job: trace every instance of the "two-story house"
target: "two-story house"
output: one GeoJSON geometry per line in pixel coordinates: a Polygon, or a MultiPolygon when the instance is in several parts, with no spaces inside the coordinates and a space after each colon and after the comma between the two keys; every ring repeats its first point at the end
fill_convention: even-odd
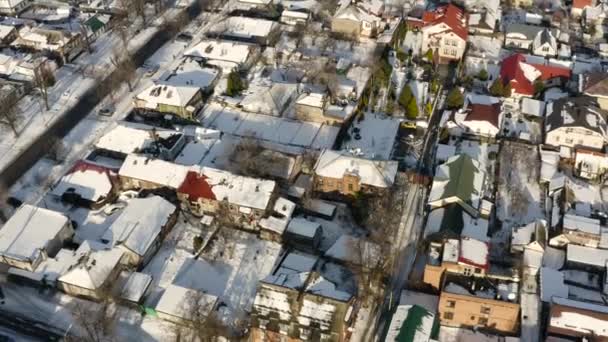
{"type": "Polygon", "coordinates": [[[375,37],[379,32],[381,28],[381,18],[367,12],[352,2],[338,10],[332,19],[331,24],[331,31],[340,34],[357,39],[364,37],[375,37]]]}
{"type": "Polygon", "coordinates": [[[607,124],[606,120],[608,113],[600,108],[595,100],[590,97],[576,97],[574,98],[564,98],[551,102],[547,106],[547,111],[545,123],[545,144],[558,147],[577,148],[586,148],[596,150],[601,150],[606,143],[607,124]]]}
{"type": "Polygon", "coordinates": [[[464,10],[453,4],[441,6],[432,11],[428,11],[424,13],[423,18],[421,53],[424,54],[430,49],[433,53],[433,57],[438,63],[443,64],[460,60],[463,56],[466,47],[466,43],[468,35],[467,20],[464,10]]]}
{"type": "Polygon", "coordinates": [[[505,47],[510,48],[520,49],[529,51],[532,47],[534,40],[541,31],[543,31],[543,28],[539,26],[530,25],[515,23],[516,24],[511,24],[506,27],[505,36],[505,47]]]}
{"type": "Polygon", "coordinates": [[[515,97],[522,97],[520,96],[530,97],[534,96],[537,90],[535,87],[535,82],[541,82],[546,86],[560,85],[566,80],[570,79],[572,71],[568,68],[542,64],[534,63],[528,60],[524,54],[517,53],[503,59],[500,71],[500,78],[504,85],[510,85],[511,91],[510,96],[515,97]]]}
{"type": "Polygon", "coordinates": [[[201,88],[193,85],[176,85],[166,82],[167,83],[153,85],[136,95],[133,102],[134,106],[138,111],[148,113],[170,114],[187,119],[192,119],[197,110],[202,103],[203,98],[201,88]]]}
{"type": "Polygon", "coordinates": [[[389,188],[393,185],[398,169],[398,164],[396,161],[384,160],[371,160],[353,156],[346,152],[328,150],[324,150],[319,157],[314,168],[314,190],[325,193],[338,193],[344,195],[353,195],[358,192],[369,193],[378,192],[389,188]]]}

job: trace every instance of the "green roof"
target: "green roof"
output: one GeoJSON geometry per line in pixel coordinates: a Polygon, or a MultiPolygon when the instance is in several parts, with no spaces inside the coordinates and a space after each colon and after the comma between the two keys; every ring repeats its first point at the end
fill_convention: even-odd
{"type": "Polygon", "coordinates": [[[96,32],[97,31],[105,26],[105,24],[99,20],[96,16],[94,16],[90,18],[84,23],[91,29],[92,32],[96,32]]]}
{"type": "Polygon", "coordinates": [[[449,169],[449,179],[444,191],[442,198],[457,197],[461,199],[464,203],[472,204],[472,195],[477,191],[474,187],[474,178],[475,174],[480,172],[473,162],[473,159],[469,156],[465,154],[461,154],[455,159],[445,164],[449,169]]]}
{"type": "Polygon", "coordinates": [[[404,321],[397,336],[396,342],[410,342],[414,341],[417,332],[420,332],[430,338],[436,338],[439,326],[435,315],[418,305],[413,305],[408,311],[408,316],[404,321]],[[427,317],[433,318],[433,324],[430,332],[423,331],[421,330],[423,321],[427,317]]]}

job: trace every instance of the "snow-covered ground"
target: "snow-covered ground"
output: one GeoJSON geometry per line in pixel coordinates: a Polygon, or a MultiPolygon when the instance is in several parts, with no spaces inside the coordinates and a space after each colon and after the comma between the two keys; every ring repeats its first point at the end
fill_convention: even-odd
{"type": "Polygon", "coordinates": [[[367,113],[363,120],[354,120],[352,125],[348,131],[351,138],[342,144],[342,149],[351,150],[367,158],[374,159],[389,159],[393,150],[396,136],[399,128],[400,120],[396,119],[380,114],[367,113]]]}

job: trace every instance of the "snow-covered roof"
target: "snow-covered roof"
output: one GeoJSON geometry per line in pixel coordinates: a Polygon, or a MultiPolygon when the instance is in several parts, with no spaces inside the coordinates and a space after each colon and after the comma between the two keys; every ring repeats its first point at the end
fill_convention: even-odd
{"type": "Polygon", "coordinates": [[[225,200],[229,203],[244,207],[262,210],[267,208],[275,189],[276,185],[274,181],[242,176],[226,171],[208,167],[202,167],[199,173],[193,170],[187,173],[182,182],[178,187],[178,191],[188,195],[191,201],[200,198],[214,199],[220,201],[225,200]]]}
{"type": "Polygon", "coordinates": [[[174,205],[158,195],[146,198],[135,198],[130,200],[127,206],[102,236],[102,240],[112,246],[123,246],[127,249],[143,257],[161,232],[162,228],[166,225],[176,209],[174,205]]]}
{"type": "Polygon", "coordinates": [[[570,262],[602,268],[606,267],[606,263],[608,260],[608,250],[594,248],[581,246],[570,243],[567,246],[567,261],[570,262]]]}
{"type": "Polygon", "coordinates": [[[74,166],[67,174],[62,177],[56,185],[52,188],[51,193],[57,196],[61,196],[67,192],[73,192],[79,195],[84,199],[94,202],[96,202],[103,198],[107,197],[111,191],[113,186],[110,177],[109,171],[103,167],[82,161],[78,161],[74,166]]]}
{"type": "Polygon", "coordinates": [[[145,102],[145,108],[156,109],[160,105],[166,105],[180,107],[186,107],[191,101],[200,91],[199,87],[192,85],[174,85],[169,82],[164,82],[162,83],[153,85],[147,88],[136,96],[136,99],[145,102]]]}
{"type": "Polygon", "coordinates": [[[222,35],[231,37],[248,39],[260,37],[264,38],[269,36],[278,26],[278,23],[273,21],[254,18],[233,16],[222,22],[212,29],[213,32],[216,32],[222,35]]]}
{"type": "Polygon", "coordinates": [[[365,159],[351,156],[344,152],[329,150],[324,150],[319,157],[315,166],[315,173],[320,176],[324,177],[341,179],[346,174],[354,174],[360,177],[360,182],[363,184],[377,187],[386,188],[392,186],[397,172],[398,163],[395,161],[382,161],[365,159]]]}
{"type": "Polygon", "coordinates": [[[296,102],[297,105],[301,105],[306,106],[318,108],[323,108],[325,104],[325,94],[321,93],[311,93],[307,94],[302,94],[301,96],[296,102]]]}
{"type": "Polygon", "coordinates": [[[0,255],[16,259],[33,261],[37,259],[42,250],[46,249],[47,245],[51,240],[55,239],[68,223],[68,218],[61,213],[42,208],[37,207],[27,204],[25,204],[18,208],[0,230],[0,255]]]}
{"type": "Polygon", "coordinates": [[[563,228],[567,230],[575,231],[579,231],[584,233],[596,235],[600,235],[600,221],[597,219],[589,218],[569,213],[564,215],[563,222],[563,228]]]}
{"type": "Polygon", "coordinates": [[[521,110],[523,114],[536,116],[539,117],[543,117],[545,109],[545,101],[537,100],[526,97],[523,97],[521,105],[521,110]]]}
{"type": "Polygon", "coordinates": [[[194,315],[205,317],[209,315],[214,309],[218,298],[215,296],[192,289],[187,288],[172,284],[165,289],[155,309],[156,311],[179,318],[187,320],[191,320],[197,317],[191,317],[194,315]]]}
{"type": "Polygon", "coordinates": [[[294,217],[289,223],[287,230],[289,233],[305,237],[312,239],[317,231],[321,226],[319,223],[310,221],[302,217],[294,217]]]}
{"type": "Polygon", "coordinates": [[[3,40],[16,29],[14,26],[7,25],[1,24],[0,27],[0,40],[3,40]]]}
{"type": "Polygon", "coordinates": [[[592,339],[603,340],[608,337],[608,311],[606,306],[559,298],[553,301],[557,305],[552,305],[548,325],[548,330],[557,329],[557,333],[566,331],[573,332],[578,336],[586,336],[592,339]]]}
{"type": "Polygon", "coordinates": [[[300,288],[305,284],[314,268],[318,259],[316,256],[296,252],[292,252],[287,255],[271,274],[262,280],[262,282],[293,289],[300,288]]]}
{"type": "Polygon", "coordinates": [[[273,83],[271,84],[250,84],[244,95],[243,99],[240,103],[240,105],[244,111],[280,117],[289,104],[292,99],[296,96],[298,87],[296,83],[273,83]]]}
{"type": "Polygon", "coordinates": [[[91,290],[96,290],[101,288],[106,282],[109,277],[120,262],[125,251],[117,248],[105,249],[107,246],[93,241],[85,240],[74,253],[78,258],[79,264],[58,279],[60,282],[91,290]]]}
{"type": "MultiPolygon", "coordinates": [[[[95,147],[101,149],[127,154],[132,153],[137,153],[153,145],[155,140],[153,136],[153,127],[145,125],[126,123],[119,123],[105,134],[96,142],[95,147]]],[[[174,130],[155,129],[154,132],[158,139],[164,139],[177,134],[183,134],[174,130]]]]}
{"type": "Polygon", "coordinates": [[[212,68],[204,68],[199,65],[199,63],[192,59],[187,59],[177,68],[172,72],[167,74],[163,77],[163,81],[167,84],[175,86],[195,86],[202,89],[206,89],[211,86],[219,74],[219,70],[212,68]]]}
{"type": "Polygon", "coordinates": [[[119,175],[122,177],[127,177],[145,181],[164,186],[176,189],[181,185],[191,167],[171,163],[158,159],[153,159],[143,156],[129,154],[123,163],[119,171],[119,175]]]}
{"type": "Polygon", "coordinates": [[[460,244],[460,248],[458,261],[462,263],[471,264],[477,267],[485,268],[489,268],[489,247],[488,243],[474,239],[468,238],[461,238],[460,244]]]}
{"type": "Polygon", "coordinates": [[[352,294],[338,289],[335,283],[327,279],[321,275],[320,275],[314,279],[306,286],[305,291],[312,294],[329,298],[340,301],[346,301],[350,300],[353,296],[352,294]]]}
{"type": "Polygon", "coordinates": [[[144,295],[150,285],[152,281],[152,276],[142,273],[136,272],[132,272],[126,282],[122,288],[121,293],[121,298],[136,303],[140,301],[144,295]]]}
{"type": "Polygon", "coordinates": [[[238,66],[246,62],[248,59],[253,46],[248,44],[229,41],[205,40],[189,49],[185,50],[184,55],[192,57],[205,59],[209,64],[221,66],[224,63],[233,64],[233,67],[238,66]]]}

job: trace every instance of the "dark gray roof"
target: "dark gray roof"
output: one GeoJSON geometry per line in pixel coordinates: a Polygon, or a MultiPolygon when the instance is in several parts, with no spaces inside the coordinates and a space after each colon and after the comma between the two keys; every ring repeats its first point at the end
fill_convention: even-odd
{"type": "Polygon", "coordinates": [[[532,40],[536,37],[536,35],[544,28],[537,26],[529,25],[514,23],[516,24],[511,24],[507,26],[506,30],[506,34],[515,33],[519,33],[525,35],[527,39],[532,40]]]}
{"type": "Polygon", "coordinates": [[[547,43],[551,44],[551,40],[552,36],[550,31],[546,28],[542,30],[540,34],[540,43],[541,45],[547,43]]]}
{"type": "Polygon", "coordinates": [[[583,127],[606,136],[607,127],[606,120],[608,116],[608,112],[600,109],[595,99],[587,96],[580,96],[582,97],[564,98],[552,102],[547,105],[547,112],[545,125],[548,132],[561,127],[583,127]]]}

